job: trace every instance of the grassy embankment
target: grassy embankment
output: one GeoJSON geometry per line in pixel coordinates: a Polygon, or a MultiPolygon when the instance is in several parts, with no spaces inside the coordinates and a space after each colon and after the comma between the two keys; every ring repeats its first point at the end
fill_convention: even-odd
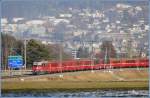
{"type": "Polygon", "coordinates": [[[19,90],[38,90],[42,89],[49,90],[75,90],[80,89],[84,90],[89,89],[148,89],[148,69],[136,70],[131,69],[133,70],[127,69],[129,70],[122,70],[124,71],[115,70],[110,72],[98,71],[93,72],[95,73],[87,72],[80,72],[74,73],[70,75],[68,74],[64,74],[64,76],[62,77],[46,75],[42,76],[30,77],[24,77],[23,80],[20,78],[5,79],[3,80],[1,85],[2,87],[2,91],[19,90]]]}

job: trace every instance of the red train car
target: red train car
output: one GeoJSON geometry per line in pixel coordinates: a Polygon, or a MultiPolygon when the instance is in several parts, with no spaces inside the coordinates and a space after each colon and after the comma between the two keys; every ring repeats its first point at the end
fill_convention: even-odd
{"type": "Polygon", "coordinates": [[[148,67],[149,65],[149,60],[146,58],[142,58],[138,59],[110,59],[109,62],[110,63],[104,64],[101,59],[100,62],[98,64],[94,64],[93,61],[89,60],[85,59],[87,60],[71,60],[59,62],[57,61],[51,61],[47,62],[49,61],[34,62],[33,65],[32,69],[34,74],[41,73],[56,73],[61,72],[72,71],[89,70],[95,70],[111,68],[120,68],[137,67],[148,67]]]}
{"type": "Polygon", "coordinates": [[[123,67],[121,68],[132,67],[148,67],[149,65],[149,60],[146,58],[142,58],[138,59],[118,59],[120,60],[116,59],[110,59],[110,65],[114,67],[114,68],[118,68],[123,67]]]}
{"type": "Polygon", "coordinates": [[[32,70],[34,74],[39,73],[55,73],[60,72],[73,71],[84,70],[92,68],[90,67],[91,63],[91,60],[67,60],[69,61],[64,61],[60,62],[56,61],[52,61],[48,62],[44,61],[38,62],[34,62],[33,65],[32,70]]]}

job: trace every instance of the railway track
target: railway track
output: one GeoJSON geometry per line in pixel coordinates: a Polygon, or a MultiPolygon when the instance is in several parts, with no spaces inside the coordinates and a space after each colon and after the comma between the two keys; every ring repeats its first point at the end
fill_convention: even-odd
{"type": "MultiPolygon", "coordinates": [[[[49,73],[45,74],[40,74],[36,75],[32,74],[32,72],[27,74],[17,75],[6,76],[2,76],[1,79],[5,79],[16,78],[23,78],[30,77],[28,78],[32,77],[30,78],[34,77],[38,77],[51,76],[59,76],[61,74],[66,75],[70,75],[79,74],[85,72],[91,72],[95,71],[93,72],[101,71],[105,72],[114,71],[118,70],[118,71],[129,70],[129,69],[132,70],[137,70],[137,68],[124,68],[120,70],[121,69],[107,69],[95,70],[91,71],[93,70],[89,70],[79,71],[69,72],[55,73],[51,73],[47,74],[49,73]]],[[[141,70],[145,70],[145,68],[140,68],[139,72],[141,70]]]]}
{"type": "Polygon", "coordinates": [[[30,75],[19,75],[7,76],[2,76],[1,79],[5,79],[12,78],[18,78],[25,77],[34,76],[32,74],[30,75]]]}

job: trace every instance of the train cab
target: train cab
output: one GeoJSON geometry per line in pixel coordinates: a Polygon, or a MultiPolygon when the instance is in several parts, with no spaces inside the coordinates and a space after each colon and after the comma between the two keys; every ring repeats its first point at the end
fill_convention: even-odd
{"type": "Polygon", "coordinates": [[[39,61],[41,62],[33,62],[33,64],[32,68],[33,74],[37,74],[44,71],[45,69],[45,67],[44,67],[47,62],[43,61],[39,61]]]}

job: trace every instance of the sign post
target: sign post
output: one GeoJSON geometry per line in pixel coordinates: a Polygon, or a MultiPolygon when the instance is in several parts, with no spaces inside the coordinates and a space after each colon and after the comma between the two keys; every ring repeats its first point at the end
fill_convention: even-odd
{"type": "Polygon", "coordinates": [[[10,75],[12,75],[11,68],[12,69],[21,69],[23,66],[23,57],[19,55],[15,55],[17,56],[8,56],[8,65],[10,69],[10,73],[11,73],[10,75]]]}
{"type": "Polygon", "coordinates": [[[8,63],[9,67],[14,69],[15,68],[19,68],[20,69],[23,65],[23,60],[22,56],[18,55],[19,56],[8,56],[8,63]]]}

